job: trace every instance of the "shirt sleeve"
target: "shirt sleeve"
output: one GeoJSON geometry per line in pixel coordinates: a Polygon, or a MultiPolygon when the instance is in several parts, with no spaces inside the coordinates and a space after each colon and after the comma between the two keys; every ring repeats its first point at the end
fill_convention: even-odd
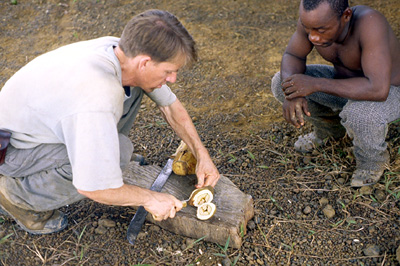
{"type": "Polygon", "coordinates": [[[167,85],[164,85],[160,88],[156,89],[150,93],[145,93],[159,106],[166,106],[170,105],[175,102],[177,98],[176,96],[167,85]]]}
{"type": "Polygon", "coordinates": [[[72,183],[78,189],[86,191],[91,191],[118,188],[123,185],[122,172],[120,165],[120,160],[119,141],[115,118],[111,113],[103,112],[88,112],[69,116],[61,121],[61,129],[72,167],[73,179],[72,183]]]}

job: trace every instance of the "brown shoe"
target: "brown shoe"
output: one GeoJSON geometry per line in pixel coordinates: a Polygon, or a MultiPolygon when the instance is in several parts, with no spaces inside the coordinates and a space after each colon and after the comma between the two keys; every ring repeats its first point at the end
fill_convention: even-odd
{"type": "Polygon", "coordinates": [[[359,187],[373,185],[377,183],[380,179],[383,174],[383,170],[376,171],[370,170],[365,170],[357,169],[353,174],[351,179],[351,183],[350,186],[353,187],[359,187]]]}
{"type": "Polygon", "coordinates": [[[32,234],[48,234],[57,232],[63,230],[67,225],[67,216],[63,213],[57,210],[53,210],[44,212],[37,212],[30,210],[26,210],[18,207],[14,205],[4,197],[4,196],[0,191],[0,212],[13,218],[18,225],[24,230],[32,234]]]}

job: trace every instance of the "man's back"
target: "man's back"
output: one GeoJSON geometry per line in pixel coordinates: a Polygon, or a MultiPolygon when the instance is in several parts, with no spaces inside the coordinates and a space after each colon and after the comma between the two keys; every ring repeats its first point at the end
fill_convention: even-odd
{"type": "Polygon", "coordinates": [[[120,81],[120,67],[112,49],[114,45],[118,45],[118,38],[107,37],[85,42],[77,43],[60,48],[38,57],[20,70],[5,84],[0,94],[0,123],[3,129],[7,129],[13,133],[12,142],[14,146],[24,148],[31,148],[41,143],[62,143],[61,121],[72,115],[91,112],[109,112],[114,114],[116,122],[121,115],[124,96],[120,81]]]}

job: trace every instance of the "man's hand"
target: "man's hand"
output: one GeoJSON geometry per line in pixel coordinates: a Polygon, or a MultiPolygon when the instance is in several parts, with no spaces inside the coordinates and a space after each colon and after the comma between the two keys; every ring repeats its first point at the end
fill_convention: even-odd
{"type": "Polygon", "coordinates": [[[142,206],[155,217],[156,220],[159,221],[174,217],[177,212],[182,209],[182,202],[169,194],[152,191],[151,190],[128,184],[125,184],[120,188],[91,191],[78,190],[79,193],[93,200],[107,205],[128,206],[142,206]]]}
{"type": "Polygon", "coordinates": [[[309,110],[308,112],[308,107],[306,99],[303,97],[300,98],[296,98],[292,100],[288,100],[286,98],[283,103],[283,115],[286,121],[289,123],[293,124],[296,128],[301,128],[304,124],[304,114],[308,116],[312,115],[310,114],[309,110]]]}
{"type": "Polygon", "coordinates": [[[196,188],[199,188],[210,185],[213,187],[216,185],[220,177],[219,171],[217,169],[208,154],[204,157],[206,158],[200,158],[197,160],[196,171],[198,182],[196,185],[196,188]]]}
{"type": "Polygon", "coordinates": [[[190,117],[178,98],[174,103],[168,106],[159,107],[165,119],[179,136],[186,144],[197,160],[196,171],[198,182],[195,188],[200,188],[208,185],[215,186],[220,176],[218,171],[211,159],[207,150],[202,143],[190,117]]]}
{"type": "Polygon", "coordinates": [[[148,212],[152,214],[155,220],[160,221],[165,220],[169,218],[174,218],[176,213],[181,210],[183,206],[181,201],[180,201],[173,196],[169,194],[156,192],[151,191],[152,195],[151,194],[152,198],[143,206],[148,212]]]}
{"type": "Polygon", "coordinates": [[[315,83],[315,78],[313,77],[302,74],[295,74],[285,79],[282,83],[282,89],[284,93],[287,100],[291,100],[295,98],[304,97],[309,95],[315,92],[314,87],[311,85],[315,83]]]}

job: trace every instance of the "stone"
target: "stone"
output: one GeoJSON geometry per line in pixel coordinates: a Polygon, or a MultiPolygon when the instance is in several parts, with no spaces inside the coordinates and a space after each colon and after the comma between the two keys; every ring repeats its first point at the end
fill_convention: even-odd
{"type": "Polygon", "coordinates": [[[386,200],[386,195],[385,191],[381,190],[377,190],[374,194],[377,200],[381,202],[386,200]]]}
{"type": "Polygon", "coordinates": [[[311,157],[307,156],[306,156],[304,157],[303,158],[303,163],[307,165],[311,163],[311,157]]]}
{"type": "Polygon", "coordinates": [[[254,230],[256,227],[256,225],[254,221],[252,220],[248,222],[247,228],[250,230],[254,230]]]}
{"type": "Polygon", "coordinates": [[[186,246],[188,247],[192,247],[194,245],[195,239],[189,238],[187,238],[186,241],[186,246]]]}
{"type": "Polygon", "coordinates": [[[106,228],[102,226],[98,226],[95,230],[95,233],[100,235],[104,235],[107,231],[107,230],[106,228]]]}
{"type": "MultiPolygon", "coordinates": [[[[363,251],[364,255],[369,256],[379,256],[380,254],[380,250],[379,246],[372,244],[368,245],[363,251]]],[[[397,256],[397,251],[396,254],[397,256]]]]}
{"type": "Polygon", "coordinates": [[[160,227],[156,225],[151,225],[149,229],[149,231],[153,232],[157,232],[156,233],[160,231],[160,227]]]}
{"type": "Polygon", "coordinates": [[[327,198],[323,197],[319,200],[319,204],[322,206],[323,206],[329,203],[329,200],[327,198]]]}
{"type": "Polygon", "coordinates": [[[364,186],[360,188],[360,193],[363,195],[371,195],[373,191],[373,186],[364,186]]]}
{"type": "Polygon", "coordinates": [[[337,179],[337,182],[341,185],[345,184],[345,182],[346,182],[344,178],[341,177],[337,179]]]}
{"type": "Polygon", "coordinates": [[[329,219],[334,217],[335,216],[335,212],[334,208],[330,205],[329,204],[325,206],[323,210],[324,215],[328,218],[329,218],[329,219]]]}
{"type": "Polygon", "coordinates": [[[311,213],[311,211],[312,211],[310,206],[306,206],[303,210],[303,213],[307,215],[311,213]]]}
{"type": "Polygon", "coordinates": [[[103,218],[98,221],[99,226],[102,226],[108,228],[114,227],[116,226],[116,222],[112,220],[103,218]]]}
{"type": "Polygon", "coordinates": [[[222,261],[221,264],[222,262],[222,266],[230,266],[231,264],[231,262],[229,258],[225,257],[222,261]]]}

